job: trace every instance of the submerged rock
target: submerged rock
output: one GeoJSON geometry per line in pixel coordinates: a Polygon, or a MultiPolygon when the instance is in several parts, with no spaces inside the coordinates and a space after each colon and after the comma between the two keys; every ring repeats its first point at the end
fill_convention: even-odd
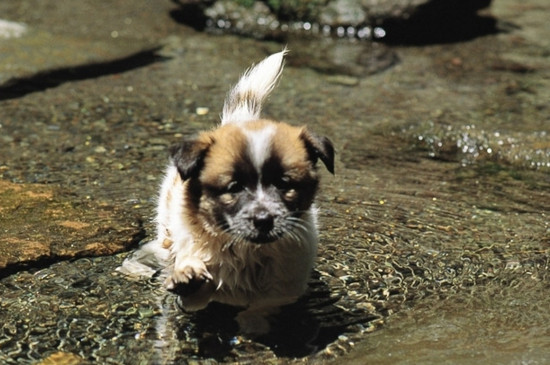
{"type": "Polygon", "coordinates": [[[0,270],[15,266],[65,258],[114,254],[127,248],[138,240],[142,233],[141,225],[138,219],[116,207],[105,203],[89,201],[81,202],[68,192],[50,186],[34,184],[16,184],[0,180],[0,230],[3,234],[0,238],[0,270]]]}
{"type": "Polygon", "coordinates": [[[288,60],[290,65],[298,67],[307,67],[324,74],[331,75],[342,75],[360,78],[381,72],[393,66],[400,61],[396,52],[388,47],[382,44],[371,42],[359,42],[347,40],[338,40],[326,38],[314,41],[308,40],[292,39],[288,43],[292,50],[288,60]]]}

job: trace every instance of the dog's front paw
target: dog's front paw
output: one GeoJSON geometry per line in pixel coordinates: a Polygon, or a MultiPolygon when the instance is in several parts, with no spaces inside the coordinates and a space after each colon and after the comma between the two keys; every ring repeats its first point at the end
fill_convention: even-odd
{"type": "Polygon", "coordinates": [[[184,311],[195,311],[205,308],[209,302],[216,288],[214,282],[213,277],[202,260],[190,256],[176,262],[171,273],[167,277],[164,284],[166,289],[178,295],[177,303],[184,311]]]}
{"type": "Polygon", "coordinates": [[[177,262],[171,273],[166,279],[164,284],[166,289],[181,296],[187,296],[191,295],[200,289],[201,286],[206,283],[211,282],[213,278],[203,261],[197,258],[189,257],[177,262]]]}

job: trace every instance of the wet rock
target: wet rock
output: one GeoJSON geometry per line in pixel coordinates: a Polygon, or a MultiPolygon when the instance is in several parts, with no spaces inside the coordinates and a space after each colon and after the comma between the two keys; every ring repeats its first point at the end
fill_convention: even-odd
{"type": "Polygon", "coordinates": [[[363,25],[367,18],[367,14],[364,10],[360,1],[350,0],[337,0],[333,1],[330,1],[323,9],[319,15],[319,21],[323,24],[334,26],[344,25],[357,27],[358,26],[363,25]]]}
{"type": "MultiPolygon", "coordinates": [[[[330,75],[339,75],[350,76],[358,78],[378,73],[383,71],[395,65],[399,60],[397,53],[393,50],[381,44],[369,42],[359,42],[347,40],[336,40],[327,38],[314,41],[306,40],[292,39],[289,43],[293,50],[289,57],[289,64],[294,66],[311,68],[319,72],[330,75]]],[[[350,80],[338,83],[349,83],[350,80]]]]}
{"type": "Polygon", "coordinates": [[[119,47],[115,44],[111,45],[103,42],[84,42],[71,35],[55,35],[46,31],[34,30],[21,37],[4,40],[0,46],[0,85],[11,79],[24,77],[43,70],[54,69],[64,66],[74,66],[98,61],[97,55],[101,54],[108,58],[114,58],[139,49],[140,47],[119,47]]]}
{"type": "MultiPolygon", "coordinates": [[[[432,37],[443,30],[451,33],[456,31],[463,35],[463,28],[473,28],[471,22],[464,23],[464,19],[475,19],[477,10],[487,7],[491,1],[459,0],[448,1],[426,0],[359,0],[299,1],[288,0],[274,1],[252,1],[219,0],[214,2],[205,0],[192,2],[193,10],[205,19],[204,27],[208,29],[232,32],[257,38],[284,39],[289,34],[328,35],[374,39],[389,37],[390,41],[411,40],[407,32],[414,33],[422,29],[421,37],[432,37]]],[[[190,8],[189,2],[183,2],[184,8],[190,8]]]]}
{"type": "Polygon", "coordinates": [[[0,1],[0,40],[0,86],[9,80],[25,77],[43,71],[95,63],[118,59],[156,46],[158,39],[168,35],[171,22],[167,22],[170,3],[159,3],[152,1],[144,1],[136,8],[128,7],[121,3],[108,3],[109,13],[103,10],[107,3],[102,2],[86,1],[82,5],[83,11],[74,12],[68,2],[59,2],[54,4],[23,0],[25,1],[0,1]],[[152,22],[156,22],[157,26],[154,34],[148,26],[152,22]],[[143,20],[148,16],[147,23],[143,20]]]}
{"type": "Polygon", "coordinates": [[[234,1],[228,0],[216,1],[211,7],[206,8],[204,13],[209,20],[209,27],[213,29],[217,28],[221,30],[230,29],[238,33],[241,32],[247,35],[251,35],[257,38],[263,38],[267,29],[271,29],[275,30],[279,24],[276,17],[271,11],[267,5],[261,2],[254,2],[252,6],[244,6],[234,1]]]}
{"type": "Polygon", "coordinates": [[[70,192],[49,186],[34,184],[14,184],[0,179],[0,230],[2,234],[0,238],[0,270],[12,267],[75,257],[113,254],[126,249],[137,242],[143,233],[139,219],[115,206],[106,203],[89,201],[79,201],[70,192]]]}

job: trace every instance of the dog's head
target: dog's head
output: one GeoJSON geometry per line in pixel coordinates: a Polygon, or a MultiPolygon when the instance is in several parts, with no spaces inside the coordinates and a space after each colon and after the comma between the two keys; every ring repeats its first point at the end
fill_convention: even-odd
{"type": "Polygon", "coordinates": [[[266,120],[259,120],[242,124],[227,124],[213,131],[201,133],[196,140],[184,142],[172,148],[172,157],[181,177],[186,183],[186,205],[190,210],[190,218],[213,235],[228,234],[236,241],[241,240],[256,243],[270,243],[286,235],[292,235],[304,228],[301,218],[312,205],[317,189],[319,179],[315,163],[320,159],[332,174],[334,166],[334,149],[329,139],[317,136],[306,129],[266,120]]]}

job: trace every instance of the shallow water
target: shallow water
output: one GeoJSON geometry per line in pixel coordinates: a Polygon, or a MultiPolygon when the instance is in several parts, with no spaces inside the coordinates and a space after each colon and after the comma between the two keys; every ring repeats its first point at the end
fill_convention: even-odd
{"type": "Polygon", "coordinates": [[[344,358],[346,363],[361,364],[368,362],[380,364],[476,364],[482,362],[504,364],[547,364],[550,351],[548,317],[544,312],[549,305],[546,285],[527,277],[525,280],[500,287],[488,287],[468,293],[454,296],[441,301],[427,300],[418,303],[413,310],[404,311],[390,320],[385,329],[372,334],[353,352],[344,358]]]}
{"type": "MultiPolygon", "coordinates": [[[[6,363],[31,363],[45,359],[95,363],[268,362],[435,363],[544,363],[550,350],[549,315],[550,183],[550,153],[548,107],[550,85],[546,19],[538,14],[549,5],[534,0],[523,6],[508,0],[496,3],[493,11],[501,21],[518,24],[513,30],[458,43],[417,47],[391,47],[379,53],[380,67],[373,73],[352,62],[339,68],[341,57],[307,62],[307,52],[292,52],[283,79],[265,107],[265,116],[307,125],[320,134],[329,136],[337,147],[336,176],[324,173],[319,201],[322,229],[318,263],[307,296],[274,319],[275,332],[265,338],[253,340],[240,337],[231,318],[236,310],[218,305],[195,315],[181,313],[156,281],[134,282],[114,272],[126,254],[65,261],[5,275],[0,282],[0,360],[6,363]]],[[[181,28],[162,51],[172,58],[116,75],[63,83],[54,88],[1,102],[1,178],[16,182],[60,185],[73,192],[75,200],[107,201],[144,218],[147,235],[151,236],[154,201],[169,144],[215,124],[225,92],[246,66],[283,45],[227,36],[211,36],[181,28]]],[[[335,47],[324,40],[319,48],[350,55],[354,42],[335,47]]],[[[301,43],[289,43],[289,49],[302,47],[301,43]]]]}

